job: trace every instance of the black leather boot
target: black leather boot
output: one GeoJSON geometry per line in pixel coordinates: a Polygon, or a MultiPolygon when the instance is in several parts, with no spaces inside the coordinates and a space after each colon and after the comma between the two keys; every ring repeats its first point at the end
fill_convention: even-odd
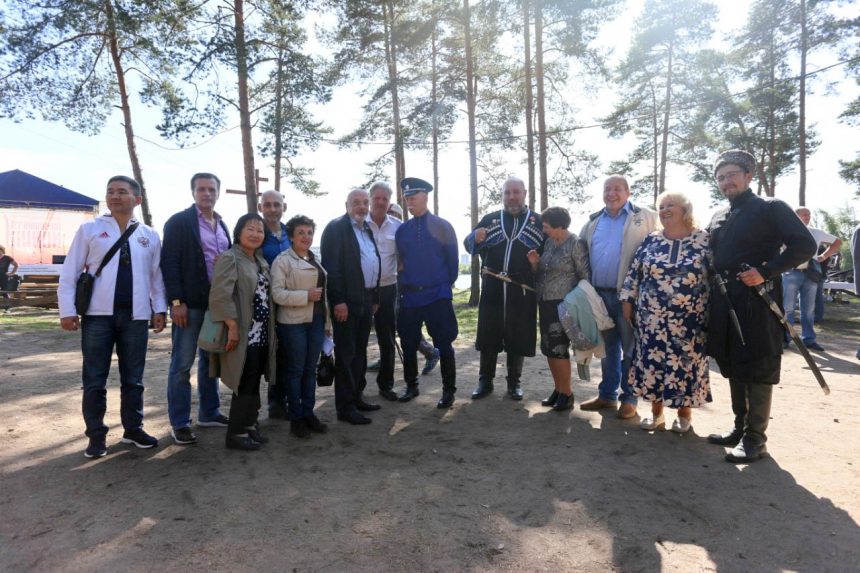
{"type": "Polygon", "coordinates": [[[437,408],[442,409],[450,408],[453,404],[455,399],[456,385],[456,367],[455,357],[440,357],[440,367],[443,385],[443,391],[441,399],[437,402],[437,408]]]}
{"type": "Polygon", "coordinates": [[[519,401],[523,399],[523,394],[520,383],[524,360],[524,356],[514,355],[508,353],[506,358],[507,372],[507,394],[509,398],[519,401]]]}
{"type": "Polygon", "coordinates": [[[551,410],[558,411],[567,411],[572,409],[574,404],[573,394],[567,395],[568,394],[559,393],[556,401],[551,410]]]}
{"type": "Polygon", "coordinates": [[[747,420],[744,430],[744,434],[738,445],[726,455],[726,461],[733,463],[750,463],[767,456],[766,439],[766,430],[769,423],[773,386],[769,384],[749,384],[747,388],[748,404],[747,420]]]}
{"type": "Polygon", "coordinates": [[[489,351],[481,351],[480,356],[479,378],[478,385],[471,395],[471,399],[480,399],[492,393],[494,389],[493,382],[496,370],[496,364],[498,353],[489,351]]]}
{"type": "Polygon", "coordinates": [[[406,388],[402,394],[398,397],[398,401],[403,402],[408,402],[420,394],[418,387],[418,372],[417,353],[406,353],[403,357],[404,378],[406,383],[406,388]]]}
{"type": "Polygon", "coordinates": [[[733,429],[724,433],[708,435],[707,441],[713,444],[725,446],[736,446],[741,440],[743,436],[747,413],[747,384],[738,381],[734,379],[729,379],[732,409],[735,416],[733,429]]]}
{"type": "Polygon", "coordinates": [[[546,398],[541,401],[541,405],[545,407],[550,407],[554,406],[559,397],[560,393],[556,390],[552,390],[554,391],[546,398]]]}

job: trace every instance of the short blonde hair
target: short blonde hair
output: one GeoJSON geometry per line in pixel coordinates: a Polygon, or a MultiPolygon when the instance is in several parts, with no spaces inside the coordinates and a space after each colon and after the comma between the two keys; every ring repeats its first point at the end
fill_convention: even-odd
{"type": "Polygon", "coordinates": [[[693,208],[692,204],[686,195],[680,192],[664,191],[663,193],[659,194],[655,202],[655,206],[659,213],[659,204],[665,199],[672,199],[679,203],[684,212],[683,222],[691,229],[696,228],[696,223],[693,214],[693,208]]]}

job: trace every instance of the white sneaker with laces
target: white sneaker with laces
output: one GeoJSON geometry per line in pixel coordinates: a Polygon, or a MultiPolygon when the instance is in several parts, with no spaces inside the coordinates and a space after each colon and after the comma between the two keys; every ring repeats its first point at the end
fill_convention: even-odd
{"type": "Polygon", "coordinates": [[[656,418],[653,414],[643,419],[640,424],[641,429],[648,431],[661,430],[665,430],[665,419],[662,411],[656,418]]]}
{"type": "Polygon", "coordinates": [[[671,431],[678,433],[686,433],[692,428],[691,419],[682,417],[679,416],[672,424],[671,431]]]}

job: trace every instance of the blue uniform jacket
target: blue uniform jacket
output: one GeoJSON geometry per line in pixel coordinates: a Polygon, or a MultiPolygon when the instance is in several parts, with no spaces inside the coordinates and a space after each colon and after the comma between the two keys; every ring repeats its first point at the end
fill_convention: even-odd
{"type": "Polygon", "coordinates": [[[399,288],[402,304],[406,307],[424,306],[441,299],[453,299],[452,286],[458,275],[458,249],[455,231],[449,222],[429,212],[421,216],[412,218],[398,228],[395,235],[397,249],[401,259],[402,269],[398,275],[399,288]]]}

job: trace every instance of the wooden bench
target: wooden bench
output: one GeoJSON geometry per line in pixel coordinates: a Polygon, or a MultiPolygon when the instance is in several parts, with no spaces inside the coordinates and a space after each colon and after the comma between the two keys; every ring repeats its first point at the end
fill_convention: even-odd
{"type": "Polygon", "coordinates": [[[58,305],[57,293],[58,279],[57,275],[26,275],[16,291],[0,291],[0,309],[4,309],[20,307],[37,307],[49,309],[56,309],[58,305]]]}

